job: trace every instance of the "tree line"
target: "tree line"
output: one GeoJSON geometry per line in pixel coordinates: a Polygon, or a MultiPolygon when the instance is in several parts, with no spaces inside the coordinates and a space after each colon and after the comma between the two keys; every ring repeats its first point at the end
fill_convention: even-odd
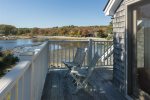
{"type": "Polygon", "coordinates": [[[110,25],[106,26],[79,26],[81,27],[77,26],[72,26],[74,25],[60,27],[44,28],[37,28],[39,27],[31,28],[16,28],[15,26],[9,25],[0,25],[0,34],[5,35],[26,35],[33,36],[37,35],[54,36],[70,36],[87,37],[98,37],[105,38],[109,36],[109,34],[112,34],[112,25],[110,22],[110,25]]]}

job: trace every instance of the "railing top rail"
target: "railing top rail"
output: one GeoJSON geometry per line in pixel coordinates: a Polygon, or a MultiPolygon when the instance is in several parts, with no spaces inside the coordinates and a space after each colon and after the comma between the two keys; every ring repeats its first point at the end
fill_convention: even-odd
{"type": "Polygon", "coordinates": [[[104,40],[106,41],[102,40],[92,40],[95,42],[114,42],[111,40],[104,40]]]}
{"type": "Polygon", "coordinates": [[[35,52],[33,56],[32,55],[32,60],[30,61],[23,61],[19,63],[9,72],[0,79],[0,98],[4,96],[6,92],[10,91],[13,86],[14,86],[16,81],[21,77],[22,77],[25,72],[30,66],[32,62],[33,61],[35,60],[44,48],[48,42],[45,42],[41,45],[40,45],[39,49],[37,51],[33,51],[35,52]]]}
{"type": "Polygon", "coordinates": [[[13,69],[0,79],[0,99],[3,95],[4,97],[4,94],[8,91],[14,86],[14,82],[21,77],[28,68],[30,66],[31,62],[29,61],[24,61],[22,62],[21,62],[14,67],[13,69]]]}
{"type": "Polygon", "coordinates": [[[35,54],[32,59],[34,61],[44,48],[48,42],[43,42],[45,43],[41,44],[39,49],[36,54],[36,51],[35,54]]]}
{"type": "Polygon", "coordinates": [[[81,42],[79,41],[84,42],[88,42],[88,40],[49,40],[49,42],[81,42]]]}
{"type": "MultiPolygon", "coordinates": [[[[49,40],[49,42],[88,42],[90,40],[49,40]]],[[[111,40],[93,40],[91,41],[98,42],[114,42],[111,40]]]]}

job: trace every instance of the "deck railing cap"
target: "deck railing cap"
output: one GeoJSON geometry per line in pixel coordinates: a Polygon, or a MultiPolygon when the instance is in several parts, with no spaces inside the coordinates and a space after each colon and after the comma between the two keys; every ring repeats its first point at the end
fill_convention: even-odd
{"type": "Polygon", "coordinates": [[[30,65],[31,62],[29,61],[23,61],[19,63],[13,68],[13,69],[0,79],[0,99],[2,95],[3,96],[4,93],[10,90],[7,89],[11,89],[13,86],[15,81],[21,77],[22,75],[30,65]]]}

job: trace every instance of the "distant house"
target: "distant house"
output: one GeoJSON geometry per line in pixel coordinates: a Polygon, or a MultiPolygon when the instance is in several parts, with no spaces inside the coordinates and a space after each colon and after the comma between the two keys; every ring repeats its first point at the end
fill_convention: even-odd
{"type": "Polygon", "coordinates": [[[113,82],[114,84],[126,98],[130,98],[134,99],[138,98],[141,100],[150,100],[150,0],[109,0],[104,9],[104,13],[108,16],[112,16],[113,23],[114,43],[114,68],[113,66],[114,71],[113,82]]]}

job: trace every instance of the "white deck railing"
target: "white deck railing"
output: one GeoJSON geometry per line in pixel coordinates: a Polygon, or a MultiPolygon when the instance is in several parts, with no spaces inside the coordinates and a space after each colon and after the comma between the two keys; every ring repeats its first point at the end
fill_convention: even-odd
{"type": "Polygon", "coordinates": [[[89,51],[88,49],[87,55],[84,62],[84,66],[88,65],[88,62],[90,62],[90,60],[95,52],[98,52],[101,56],[105,55],[109,55],[109,59],[107,59],[103,62],[100,61],[96,64],[99,66],[104,66],[104,65],[108,66],[113,64],[113,60],[111,55],[108,54],[110,53],[109,50],[109,49],[112,45],[112,41],[95,41],[89,40],[91,41],[52,41],[46,42],[41,45],[40,45],[38,50],[36,49],[33,56],[29,59],[26,61],[21,62],[17,65],[9,72],[3,77],[0,80],[0,100],[40,100],[42,95],[42,91],[44,86],[45,81],[47,72],[48,72],[48,68],[49,64],[55,66],[59,67],[58,66],[62,67],[63,66],[61,62],[61,61],[65,61],[67,60],[71,61],[73,58],[75,54],[77,46],[78,47],[88,47],[89,51]]]}
{"type": "Polygon", "coordinates": [[[64,63],[63,65],[62,61],[73,61],[73,59],[75,55],[77,48],[77,47],[88,48],[88,52],[87,53],[84,61],[82,66],[87,66],[90,61],[96,52],[101,56],[102,60],[99,60],[97,64],[97,66],[112,66],[113,64],[113,56],[112,51],[113,53],[113,48],[111,48],[113,44],[113,42],[111,41],[97,41],[99,40],[95,41],[90,39],[89,41],[87,40],[69,40],[59,41],[57,40],[49,41],[50,55],[50,67],[53,68],[65,68],[64,63]]]}
{"type": "Polygon", "coordinates": [[[34,53],[36,54],[32,56],[32,60],[30,61],[25,61],[21,62],[18,64],[9,72],[3,77],[0,80],[0,100],[40,100],[41,98],[42,92],[44,85],[44,84],[48,70],[49,50],[48,43],[45,43],[41,45],[38,52],[34,53]]]}

